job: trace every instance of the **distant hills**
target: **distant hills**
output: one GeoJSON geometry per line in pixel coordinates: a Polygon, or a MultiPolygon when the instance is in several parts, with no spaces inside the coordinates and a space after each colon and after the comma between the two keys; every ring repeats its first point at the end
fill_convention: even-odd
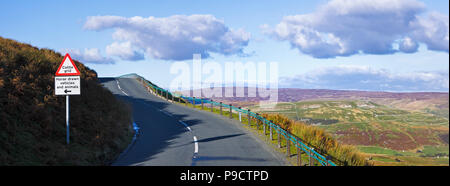
{"type": "MultiPolygon", "coordinates": [[[[280,88],[278,91],[278,102],[295,102],[311,100],[362,100],[371,101],[396,108],[413,111],[421,111],[431,113],[448,118],[449,118],[449,93],[435,92],[410,92],[406,93],[400,92],[399,93],[393,92],[381,92],[365,91],[343,90],[311,89],[285,88],[280,88]]],[[[234,92],[236,91],[236,87],[222,87],[222,97],[213,97],[212,99],[226,103],[233,103],[239,106],[250,106],[258,103],[262,100],[266,100],[269,98],[253,97],[247,97],[248,87],[244,87],[245,91],[244,97],[235,97],[237,93],[234,93],[234,97],[225,97],[225,92],[234,90],[234,92]]],[[[188,94],[194,91],[184,91],[183,94],[188,94]]]]}
{"type": "MultiPolygon", "coordinates": [[[[225,91],[237,90],[233,87],[225,87],[222,91],[222,97],[212,97],[213,100],[248,108],[255,112],[273,114],[281,114],[293,120],[298,120],[324,129],[331,134],[340,142],[358,147],[376,165],[448,165],[448,135],[449,101],[449,93],[431,92],[420,92],[404,93],[338,90],[278,88],[278,103],[272,107],[266,108],[260,107],[259,102],[268,98],[254,97],[225,97],[225,91]]],[[[245,96],[249,95],[245,87],[245,96]]],[[[182,93],[188,94],[189,90],[182,93]]]]}

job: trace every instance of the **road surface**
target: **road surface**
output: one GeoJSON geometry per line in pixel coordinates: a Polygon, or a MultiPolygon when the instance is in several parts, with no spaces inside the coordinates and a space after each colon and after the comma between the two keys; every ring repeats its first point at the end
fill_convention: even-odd
{"type": "Polygon", "coordinates": [[[275,152],[267,146],[263,142],[240,126],[239,122],[219,115],[186,107],[181,105],[173,104],[150,93],[137,80],[130,78],[100,78],[101,83],[114,94],[130,103],[133,111],[133,118],[135,122],[140,128],[140,133],[135,143],[112,164],[118,166],[234,166],[274,166],[285,165],[285,162],[279,153],[275,152]]]}

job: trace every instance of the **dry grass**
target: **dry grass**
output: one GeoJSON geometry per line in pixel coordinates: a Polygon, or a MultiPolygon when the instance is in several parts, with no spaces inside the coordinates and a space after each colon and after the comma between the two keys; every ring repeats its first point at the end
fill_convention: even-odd
{"type": "Polygon", "coordinates": [[[274,123],[280,125],[284,129],[288,131],[294,135],[298,137],[305,143],[309,146],[314,148],[318,152],[323,155],[327,156],[328,155],[332,157],[332,161],[339,165],[362,166],[370,165],[365,159],[363,155],[356,147],[349,145],[345,145],[340,143],[328,133],[324,130],[320,128],[314,126],[308,125],[302,122],[292,120],[285,116],[280,114],[261,114],[261,116],[274,123]]]}
{"type": "Polygon", "coordinates": [[[70,96],[70,103],[71,145],[65,145],[66,130],[65,123],[65,96],[54,96],[54,74],[63,58],[62,55],[51,50],[38,48],[0,37],[0,165],[103,165],[114,159],[127,144],[131,138],[131,113],[127,105],[117,100],[114,95],[100,85],[98,81],[96,72],[88,68],[79,62],[74,61],[81,73],[81,96],[70,96]]]}

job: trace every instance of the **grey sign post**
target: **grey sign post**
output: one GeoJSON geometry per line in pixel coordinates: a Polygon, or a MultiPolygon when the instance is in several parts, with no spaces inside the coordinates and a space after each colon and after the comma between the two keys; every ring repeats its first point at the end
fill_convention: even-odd
{"type": "Polygon", "coordinates": [[[75,64],[72,60],[69,54],[66,54],[55,75],[55,95],[66,95],[66,143],[69,144],[70,142],[69,116],[69,95],[81,95],[80,86],[80,73],[75,64]]]}

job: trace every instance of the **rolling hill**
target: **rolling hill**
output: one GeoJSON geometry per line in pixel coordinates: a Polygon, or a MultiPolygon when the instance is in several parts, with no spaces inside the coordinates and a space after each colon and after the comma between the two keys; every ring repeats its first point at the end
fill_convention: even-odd
{"type": "Polygon", "coordinates": [[[387,165],[383,163],[389,162],[393,165],[427,165],[448,165],[448,143],[449,123],[447,118],[423,112],[411,111],[398,109],[374,103],[370,101],[352,100],[316,100],[314,101],[288,102],[278,103],[275,107],[268,110],[259,108],[258,106],[252,106],[249,108],[257,112],[282,114],[294,120],[299,120],[324,129],[331,134],[342,143],[358,146],[362,152],[367,153],[369,157],[373,157],[376,165],[387,165]]]}
{"type": "Polygon", "coordinates": [[[96,72],[88,68],[78,61],[74,61],[81,73],[81,96],[71,96],[70,103],[71,145],[65,145],[65,96],[54,96],[54,74],[64,57],[60,54],[48,49],[41,49],[12,40],[0,37],[0,165],[105,165],[114,159],[128,144],[132,137],[131,118],[131,113],[127,105],[116,99],[113,94],[99,84],[96,72]]]}
{"type": "MultiPolygon", "coordinates": [[[[293,120],[298,120],[324,129],[342,143],[356,146],[370,158],[371,158],[375,165],[448,165],[449,107],[449,94],[441,92],[416,92],[404,93],[337,90],[305,89],[282,88],[278,89],[278,102],[274,108],[259,108],[259,101],[268,99],[257,97],[247,97],[247,86],[245,92],[245,97],[215,97],[211,99],[236,106],[248,107],[255,112],[272,114],[282,114],[293,120]]],[[[235,87],[226,87],[222,89],[224,95],[226,89],[235,89],[235,87]]],[[[183,94],[189,94],[186,90],[183,94]]]]}

